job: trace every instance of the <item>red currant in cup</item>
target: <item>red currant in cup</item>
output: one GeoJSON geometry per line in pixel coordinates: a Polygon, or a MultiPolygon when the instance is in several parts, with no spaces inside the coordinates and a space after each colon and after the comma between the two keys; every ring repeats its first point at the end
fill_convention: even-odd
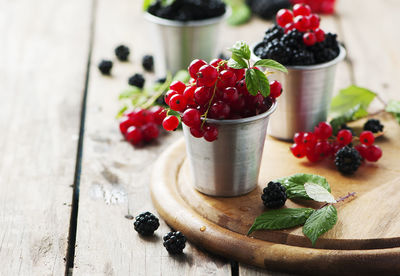
{"type": "Polygon", "coordinates": [[[179,81],[175,81],[173,82],[172,82],[170,86],[170,90],[173,90],[179,93],[179,94],[183,94],[184,90],[186,89],[186,85],[183,82],[179,81]]]}
{"type": "Polygon", "coordinates": [[[282,91],[282,86],[280,82],[275,80],[270,83],[270,95],[272,98],[276,98],[280,96],[281,95],[283,90],[282,91]]]}
{"type": "Polygon", "coordinates": [[[367,146],[371,146],[374,143],[375,139],[374,134],[370,131],[363,131],[360,135],[360,142],[365,145],[367,146]]]}
{"type": "Polygon", "coordinates": [[[320,21],[320,17],[316,14],[312,14],[308,16],[309,22],[309,28],[313,30],[317,29],[318,27],[319,29],[320,21]]]}
{"type": "Polygon", "coordinates": [[[204,105],[208,103],[210,100],[212,96],[212,92],[210,88],[203,86],[196,88],[196,89],[194,93],[194,98],[196,103],[200,105],[204,105]]]}
{"type": "Polygon", "coordinates": [[[230,113],[230,109],[229,105],[222,101],[217,101],[210,107],[209,114],[210,118],[222,120],[222,119],[226,119],[229,117],[230,113]]]}
{"type": "Polygon", "coordinates": [[[187,105],[187,101],[185,97],[182,95],[179,94],[177,95],[172,96],[170,100],[169,101],[169,106],[170,106],[172,110],[180,112],[184,111],[187,105]]]}
{"type": "Polygon", "coordinates": [[[219,89],[223,89],[227,87],[231,87],[235,85],[236,83],[236,76],[234,72],[229,70],[222,70],[224,71],[220,72],[219,79],[217,85],[217,86],[219,89]]]}
{"type": "Polygon", "coordinates": [[[294,20],[294,25],[297,30],[301,32],[306,32],[309,28],[309,20],[306,16],[298,15],[300,16],[296,16],[294,20]]]}
{"type": "Polygon", "coordinates": [[[237,89],[234,87],[228,87],[223,90],[223,101],[227,103],[232,103],[236,102],[239,98],[239,94],[237,89]]]}
{"type": "Polygon", "coordinates": [[[179,119],[175,116],[169,115],[164,119],[162,124],[164,129],[168,131],[175,131],[179,124],[179,119]]]}
{"type": "Polygon", "coordinates": [[[166,116],[167,112],[166,111],[163,107],[159,106],[155,106],[151,108],[150,111],[153,115],[154,121],[157,125],[162,125],[162,122],[166,116]]]}
{"type": "Polygon", "coordinates": [[[206,141],[211,142],[217,139],[218,137],[218,129],[214,126],[209,125],[205,127],[204,138],[206,141]]]}
{"type": "Polygon", "coordinates": [[[193,79],[197,79],[197,74],[200,68],[201,67],[207,64],[204,60],[194,59],[189,66],[188,70],[190,75],[193,79]]]}
{"type": "Polygon", "coordinates": [[[200,127],[196,128],[190,128],[190,133],[196,138],[202,138],[204,135],[204,130],[200,127]]]}
{"type": "Polygon", "coordinates": [[[293,22],[293,16],[294,18],[292,11],[291,11],[287,9],[280,9],[277,14],[276,17],[276,21],[279,26],[284,27],[285,27],[286,24],[293,22]]]}
{"type": "Polygon", "coordinates": [[[352,136],[353,138],[351,131],[350,131],[346,129],[343,129],[339,131],[337,135],[337,141],[342,145],[347,145],[351,143],[352,141],[352,136]]]}
{"type": "Polygon", "coordinates": [[[182,122],[188,126],[188,127],[193,128],[199,127],[201,123],[201,115],[199,111],[197,109],[189,108],[184,111],[182,115],[182,122]]]}
{"type": "Polygon", "coordinates": [[[174,95],[178,95],[179,94],[178,92],[173,90],[169,90],[165,95],[164,99],[166,104],[168,105],[170,104],[170,100],[174,95]]]}
{"type": "Polygon", "coordinates": [[[312,11],[310,7],[311,6],[309,6],[305,4],[295,4],[293,7],[293,12],[294,16],[306,16],[310,15],[312,11]]]}
{"type": "Polygon", "coordinates": [[[325,39],[325,33],[322,29],[318,28],[319,29],[315,29],[315,32],[314,30],[316,36],[317,42],[323,42],[325,39]]]}
{"type": "Polygon", "coordinates": [[[194,93],[196,89],[196,86],[188,86],[183,93],[183,96],[186,98],[187,102],[188,105],[193,106],[196,104],[194,98],[194,93]]]}
{"type": "Polygon", "coordinates": [[[308,32],[303,34],[303,42],[306,46],[310,46],[314,45],[317,41],[317,40],[316,36],[314,32],[308,32]]]}
{"type": "Polygon", "coordinates": [[[210,87],[214,85],[217,80],[218,76],[218,72],[216,68],[210,65],[203,65],[199,70],[197,74],[197,86],[205,86],[210,87]]]}

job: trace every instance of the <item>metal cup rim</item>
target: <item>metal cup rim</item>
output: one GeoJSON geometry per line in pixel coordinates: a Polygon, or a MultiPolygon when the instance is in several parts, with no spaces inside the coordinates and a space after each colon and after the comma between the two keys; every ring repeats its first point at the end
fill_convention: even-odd
{"type": "MultiPolygon", "coordinates": [[[[290,70],[316,70],[325,68],[329,67],[338,63],[344,59],[346,55],[346,50],[339,42],[339,47],[340,51],[338,56],[334,59],[330,61],[323,63],[313,65],[309,65],[299,66],[298,65],[294,66],[287,66],[285,65],[286,68],[290,70]]],[[[254,50],[259,44],[263,43],[264,42],[260,42],[258,43],[252,44],[251,51],[251,58],[253,61],[257,61],[261,59],[261,58],[255,55],[254,50]]]]}
{"type": "Polygon", "coordinates": [[[237,125],[246,123],[250,123],[259,120],[266,118],[274,112],[277,106],[277,101],[275,101],[270,108],[270,109],[263,113],[259,114],[258,115],[245,118],[237,119],[228,119],[222,120],[210,119],[206,119],[206,122],[215,125],[233,125],[237,124],[237,125]]]}
{"type": "Polygon", "coordinates": [[[144,16],[147,20],[156,24],[161,25],[175,27],[191,27],[202,26],[211,25],[219,22],[229,16],[230,12],[230,7],[229,9],[226,5],[225,13],[220,16],[201,20],[184,21],[172,20],[167,19],[156,16],[146,11],[144,14],[144,16]]]}

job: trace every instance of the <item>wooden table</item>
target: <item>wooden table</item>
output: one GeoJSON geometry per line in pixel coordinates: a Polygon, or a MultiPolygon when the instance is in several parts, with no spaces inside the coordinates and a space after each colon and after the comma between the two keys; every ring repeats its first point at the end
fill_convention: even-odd
{"type": "MultiPolygon", "coordinates": [[[[68,272],[78,275],[282,275],[258,269],[212,255],[188,243],[184,256],[170,257],[162,245],[161,236],[170,230],[163,220],[155,238],[141,239],[134,230],[132,223],[128,218],[146,210],[153,211],[148,188],[153,163],[162,151],[182,134],[178,132],[163,137],[156,143],[144,148],[135,148],[124,142],[119,132],[115,115],[119,108],[118,95],[127,85],[127,78],[134,73],[142,71],[140,64],[141,57],[158,46],[150,44],[151,34],[147,32],[147,24],[141,15],[141,1],[124,0],[114,1],[101,0],[83,1],[18,0],[14,1],[2,0],[0,6],[0,122],[0,275],[61,275],[68,272]],[[113,58],[113,48],[120,43],[126,43],[132,50],[130,63],[115,62],[112,77],[102,77],[96,67],[101,58],[113,58]]],[[[348,49],[348,58],[338,67],[335,91],[354,83],[377,91],[383,99],[400,98],[396,87],[400,70],[400,34],[396,22],[400,9],[400,2],[395,0],[339,1],[337,15],[323,18],[323,28],[337,33],[348,49]]],[[[270,22],[254,20],[249,24],[236,28],[225,26],[220,47],[226,48],[239,39],[251,42],[259,41],[270,22]]]]}

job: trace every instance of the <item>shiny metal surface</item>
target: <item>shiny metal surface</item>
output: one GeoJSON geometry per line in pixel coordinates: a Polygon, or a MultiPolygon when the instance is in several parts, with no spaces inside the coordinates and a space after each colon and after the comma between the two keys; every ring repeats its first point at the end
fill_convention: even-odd
{"type": "Polygon", "coordinates": [[[276,102],[270,110],[262,114],[252,117],[234,120],[207,120],[207,122],[218,127],[219,134],[217,140],[210,143],[202,139],[196,138],[191,135],[188,127],[183,125],[186,147],[193,178],[192,180],[196,189],[205,194],[215,196],[236,196],[245,194],[253,190],[257,184],[261,161],[269,118],[276,108],[276,102]]]}
{"type": "MultiPolygon", "coordinates": [[[[279,105],[276,111],[271,117],[268,130],[268,134],[277,138],[285,140],[292,140],[295,133],[302,131],[313,131],[314,126],[322,121],[326,121],[329,108],[332,96],[336,67],[337,64],[345,58],[346,52],[344,48],[340,45],[340,52],[337,58],[329,62],[321,64],[308,66],[287,66],[288,74],[277,72],[269,76],[270,81],[274,79],[280,81],[283,87],[283,95],[278,99],[279,105]]],[[[255,61],[260,59],[253,54],[251,58],[255,61]]]]}
{"type": "Polygon", "coordinates": [[[152,36],[154,39],[155,70],[156,75],[162,77],[166,76],[167,71],[174,74],[181,69],[186,69],[192,60],[197,58],[209,61],[215,57],[217,48],[218,39],[218,35],[220,24],[228,12],[223,16],[204,20],[182,22],[160,18],[145,12],[145,18],[152,23],[152,36]]]}

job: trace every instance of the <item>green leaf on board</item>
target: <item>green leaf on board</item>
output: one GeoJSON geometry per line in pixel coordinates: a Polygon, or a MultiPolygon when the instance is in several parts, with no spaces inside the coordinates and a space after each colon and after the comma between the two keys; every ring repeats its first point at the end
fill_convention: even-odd
{"type": "Polygon", "coordinates": [[[330,123],[333,129],[333,133],[337,133],[337,132],[341,127],[341,125],[345,124],[348,122],[356,120],[364,117],[368,115],[368,113],[366,109],[361,106],[361,104],[359,104],[350,109],[342,115],[331,120],[330,123]]]}
{"type": "Polygon", "coordinates": [[[360,106],[359,109],[365,112],[372,101],[376,97],[376,93],[373,92],[365,88],[360,87],[352,85],[341,90],[337,96],[332,99],[330,110],[330,116],[334,118],[340,117],[344,115],[348,114],[349,111],[353,109],[358,105],[360,106]]]}
{"type": "Polygon", "coordinates": [[[306,192],[309,197],[314,200],[320,202],[332,203],[336,203],[336,201],[331,193],[323,187],[317,184],[313,183],[305,183],[304,186],[306,192]]]}
{"type": "Polygon", "coordinates": [[[258,83],[260,93],[265,97],[268,97],[270,94],[270,86],[269,81],[265,74],[262,71],[255,69],[255,71],[258,81],[259,85],[258,83]]]}
{"type": "Polygon", "coordinates": [[[329,230],[333,228],[337,221],[338,215],[337,217],[337,212],[336,208],[332,205],[328,205],[324,207],[313,212],[306,221],[303,227],[303,234],[308,237],[311,241],[313,246],[314,246],[317,239],[323,234],[329,230]]]}
{"type": "MultiPolygon", "coordinates": [[[[245,23],[249,21],[251,17],[252,13],[251,10],[248,5],[245,4],[243,0],[238,3],[233,3],[231,4],[229,3],[231,7],[232,13],[227,20],[227,23],[234,26],[240,25],[245,23]]],[[[237,2],[235,1],[227,1],[230,2],[237,2]]]]}
{"type": "Polygon", "coordinates": [[[249,230],[247,235],[251,234],[253,231],[257,230],[266,229],[271,230],[284,229],[294,227],[299,225],[303,225],[310,216],[315,210],[311,208],[283,208],[285,209],[270,210],[262,214],[256,218],[253,224],[249,230]]]}
{"type": "Polygon", "coordinates": [[[249,46],[246,42],[242,41],[237,41],[232,47],[228,49],[230,51],[237,56],[242,58],[246,60],[250,60],[251,54],[251,52],[249,46]]]}
{"type": "Polygon", "coordinates": [[[286,73],[288,73],[286,67],[281,64],[280,63],[270,59],[261,59],[263,60],[258,60],[254,65],[254,66],[258,66],[265,67],[271,69],[272,69],[286,73]]]}
{"type": "Polygon", "coordinates": [[[388,112],[390,112],[397,120],[400,125],[400,101],[392,100],[390,100],[385,110],[388,112]]]}
{"type": "Polygon", "coordinates": [[[307,193],[304,187],[304,183],[312,183],[320,186],[324,188],[330,192],[331,190],[326,178],[318,175],[310,174],[306,174],[301,173],[295,174],[290,176],[281,178],[274,180],[274,182],[278,182],[282,184],[286,189],[286,193],[288,198],[296,198],[311,199],[307,193]]]}

